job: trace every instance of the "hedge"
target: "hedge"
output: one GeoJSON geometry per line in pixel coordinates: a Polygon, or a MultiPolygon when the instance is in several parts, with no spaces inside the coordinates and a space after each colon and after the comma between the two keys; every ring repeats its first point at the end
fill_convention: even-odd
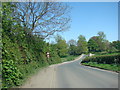
{"type": "Polygon", "coordinates": [[[91,62],[95,62],[99,64],[120,64],[120,60],[119,57],[120,59],[120,54],[115,54],[117,55],[106,55],[94,56],[85,58],[82,62],[83,63],[91,62]]]}

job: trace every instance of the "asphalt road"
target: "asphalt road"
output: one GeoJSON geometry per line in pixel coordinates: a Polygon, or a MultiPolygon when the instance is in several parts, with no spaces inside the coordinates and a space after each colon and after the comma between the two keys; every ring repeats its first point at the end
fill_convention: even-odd
{"type": "Polygon", "coordinates": [[[83,55],[80,60],[78,60],[74,62],[63,64],[60,65],[56,67],[56,81],[55,88],[118,88],[118,75],[117,73],[104,70],[99,69],[91,68],[87,66],[80,65],[81,60],[86,56],[84,55],[83,55]]]}
{"type": "Polygon", "coordinates": [[[20,88],[118,88],[118,73],[113,72],[99,69],[92,68],[85,66],[84,66],[80,64],[81,60],[85,58],[85,55],[81,55],[81,56],[76,59],[76,60],[68,62],[65,62],[61,64],[52,65],[39,71],[37,74],[31,77],[26,81],[24,85],[20,86],[20,88]]]}

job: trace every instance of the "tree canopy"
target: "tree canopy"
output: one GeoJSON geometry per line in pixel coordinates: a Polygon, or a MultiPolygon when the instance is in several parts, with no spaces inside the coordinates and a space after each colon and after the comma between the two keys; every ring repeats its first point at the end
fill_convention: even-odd
{"type": "Polygon", "coordinates": [[[86,38],[82,35],[81,34],[78,38],[77,44],[78,52],[79,54],[83,53],[87,53],[88,51],[86,38]]]}
{"type": "Polygon", "coordinates": [[[68,46],[65,40],[59,35],[57,35],[56,38],[55,38],[57,43],[56,44],[56,48],[58,52],[58,54],[60,57],[64,57],[68,55],[68,46]]]}

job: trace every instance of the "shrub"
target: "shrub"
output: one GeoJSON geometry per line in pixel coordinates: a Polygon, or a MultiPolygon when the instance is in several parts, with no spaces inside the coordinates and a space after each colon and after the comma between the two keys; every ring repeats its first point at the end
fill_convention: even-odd
{"type": "Polygon", "coordinates": [[[1,87],[5,88],[9,87],[16,86],[20,85],[21,80],[19,79],[22,79],[22,75],[19,70],[14,64],[13,60],[4,60],[6,59],[2,60],[3,69],[2,70],[3,86],[1,87]]]}
{"type": "Polygon", "coordinates": [[[110,64],[120,64],[120,61],[119,57],[120,59],[120,54],[115,54],[117,55],[103,55],[90,57],[85,58],[82,62],[82,63],[93,62],[97,62],[99,65],[99,63],[110,64]]]}

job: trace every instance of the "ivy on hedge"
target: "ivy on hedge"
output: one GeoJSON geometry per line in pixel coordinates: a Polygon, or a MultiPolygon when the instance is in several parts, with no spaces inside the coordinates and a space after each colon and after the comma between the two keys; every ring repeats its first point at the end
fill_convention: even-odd
{"type": "Polygon", "coordinates": [[[12,87],[12,86],[16,86],[20,85],[21,80],[19,79],[22,79],[22,74],[19,70],[15,65],[13,60],[7,60],[3,59],[2,62],[2,67],[3,65],[2,69],[2,73],[3,83],[3,88],[12,87]]]}

